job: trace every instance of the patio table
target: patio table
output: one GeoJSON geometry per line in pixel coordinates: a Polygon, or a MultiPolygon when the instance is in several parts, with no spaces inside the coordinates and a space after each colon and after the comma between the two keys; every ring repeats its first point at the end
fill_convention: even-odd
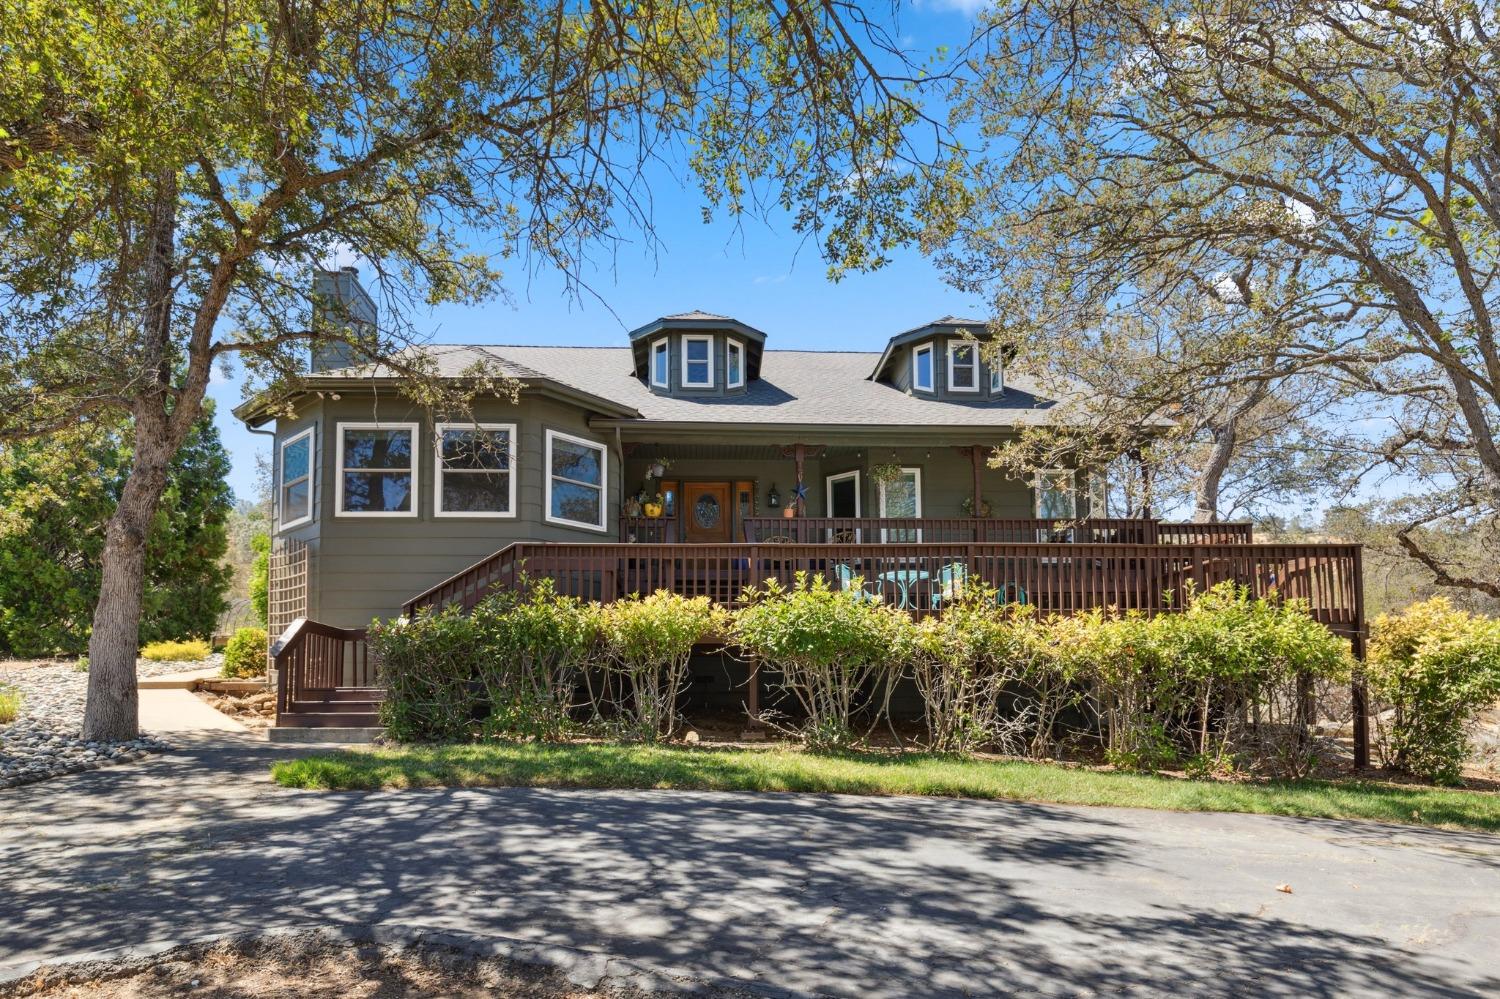
{"type": "Polygon", "coordinates": [[[911,601],[911,588],[915,583],[932,578],[927,570],[914,568],[906,568],[890,570],[879,574],[878,579],[883,583],[891,583],[897,587],[899,595],[898,607],[902,609],[910,609],[913,605],[911,601]]]}

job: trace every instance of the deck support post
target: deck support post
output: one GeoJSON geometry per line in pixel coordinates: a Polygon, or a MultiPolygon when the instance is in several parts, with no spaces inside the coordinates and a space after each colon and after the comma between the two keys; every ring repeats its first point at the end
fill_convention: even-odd
{"type": "Polygon", "coordinates": [[[1363,672],[1366,655],[1366,616],[1364,599],[1362,546],[1356,546],[1353,552],[1351,579],[1354,602],[1354,632],[1352,644],[1357,665],[1351,689],[1352,733],[1354,744],[1354,765],[1357,771],[1370,767],[1370,743],[1368,694],[1363,672]]]}
{"type": "Polygon", "coordinates": [[[750,725],[752,730],[759,729],[763,724],[760,718],[760,687],[759,680],[760,660],[758,656],[749,659],[749,672],[746,691],[746,707],[750,725]]]}
{"type": "Polygon", "coordinates": [[[1351,688],[1352,731],[1354,764],[1356,771],[1368,769],[1370,765],[1370,738],[1368,693],[1363,673],[1365,654],[1365,638],[1362,631],[1353,637],[1353,648],[1357,664],[1351,688]]]}

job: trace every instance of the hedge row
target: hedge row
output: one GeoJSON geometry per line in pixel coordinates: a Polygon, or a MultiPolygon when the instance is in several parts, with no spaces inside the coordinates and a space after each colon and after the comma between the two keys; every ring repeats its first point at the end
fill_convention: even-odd
{"type": "Polygon", "coordinates": [[[1352,665],[1346,643],[1313,620],[1299,603],[1260,600],[1228,584],[1196,596],[1181,613],[1153,618],[1101,612],[1050,619],[996,599],[995,592],[974,584],[958,594],[942,616],[918,620],[811,576],[785,588],[773,582],[749,591],[738,611],[665,592],[600,606],[557,595],[547,581],[491,597],[466,617],[452,610],[373,626],[369,636],[389,690],[382,716],[391,736],[402,741],[442,742],[491,737],[561,739],[582,731],[649,740],[670,738],[680,723],[678,709],[693,645],[713,636],[768,667],[767,675],[796,711],[762,718],[817,749],[834,749],[859,743],[888,718],[892,692],[901,681],[914,682],[924,701],[925,744],[933,750],[957,752],[991,749],[1019,755],[1051,756],[1070,740],[1098,741],[1115,764],[1146,769],[1168,766],[1301,772],[1310,760],[1305,714],[1312,689],[1321,682],[1347,682],[1352,665]]]}

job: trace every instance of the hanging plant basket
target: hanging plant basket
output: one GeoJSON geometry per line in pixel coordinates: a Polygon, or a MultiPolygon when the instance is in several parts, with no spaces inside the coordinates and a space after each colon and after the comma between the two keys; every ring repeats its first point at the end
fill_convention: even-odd
{"type": "Polygon", "coordinates": [[[979,511],[976,513],[973,508],[973,502],[972,497],[965,497],[961,504],[962,512],[966,515],[979,518],[990,518],[992,509],[989,500],[982,500],[979,511]]]}
{"type": "Polygon", "coordinates": [[[901,465],[894,463],[882,463],[873,465],[869,469],[869,477],[875,484],[894,482],[900,479],[903,473],[901,465]]]}

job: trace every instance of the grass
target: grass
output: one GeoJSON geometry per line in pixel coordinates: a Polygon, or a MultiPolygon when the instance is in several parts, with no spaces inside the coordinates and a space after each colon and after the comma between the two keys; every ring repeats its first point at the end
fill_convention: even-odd
{"type": "Polygon", "coordinates": [[[6,724],[15,720],[19,713],[23,697],[22,692],[17,688],[9,686],[0,686],[0,724],[6,724]]]}
{"type": "Polygon", "coordinates": [[[1360,781],[1319,781],[1222,783],[1100,771],[1021,761],[976,760],[926,754],[812,754],[784,747],[760,749],[698,749],[612,744],[488,744],[332,752],[274,764],[272,777],[284,787],[341,790],[452,786],[507,786],[820,792],[874,795],[912,795],[1131,807],[1178,811],[1238,812],[1316,818],[1354,819],[1500,832],[1500,794],[1412,787],[1360,781]]]}
{"type": "Polygon", "coordinates": [[[162,641],[149,643],[140,650],[140,656],[148,660],[165,662],[186,661],[200,661],[208,658],[212,651],[209,642],[202,640],[186,640],[184,641],[162,641]]]}

